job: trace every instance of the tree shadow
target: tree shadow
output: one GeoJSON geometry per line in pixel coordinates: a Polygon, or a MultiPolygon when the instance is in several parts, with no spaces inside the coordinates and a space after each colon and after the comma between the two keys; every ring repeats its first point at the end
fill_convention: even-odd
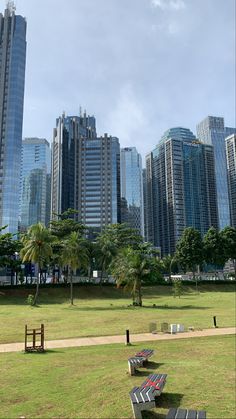
{"type": "Polygon", "coordinates": [[[193,309],[202,310],[206,310],[210,308],[211,307],[202,306],[188,305],[180,306],[174,305],[170,305],[164,304],[166,305],[157,305],[153,307],[154,309],[169,310],[189,310],[193,309]]]}

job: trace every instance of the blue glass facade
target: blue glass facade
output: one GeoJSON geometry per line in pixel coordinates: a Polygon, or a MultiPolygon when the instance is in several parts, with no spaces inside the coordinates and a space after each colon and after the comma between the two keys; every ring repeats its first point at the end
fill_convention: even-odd
{"type": "Polygon", "coordinates": [[[227,168],[228,182],[229,195],[230,213],[230,222],[232,227],[236,228],[236,134],[232,134],[227,137],[225,141],[226,145],[227,168]]]}
{"type": "Polygon", "coordinates": [[[230,224],[230,217],[229,198],[227,182],[227,166],[226,162],[225,141],[226,137],[231,134],[236,133],[236,128],[229,128],[224,126],[224,118],[220,117],[209,116],[197,125],[197,134],[199,139],[204,143],[213,145],[214,149],[215,165],[216,180],[217,190],[217,200],[219,220],[219,228],[222,229],[226,226],[230,224]]]}
{"type": "Polygon", "coordinates": [[[153,242],[155,246],[160,247],[163,255],[168,254],[174,254],[177,243],[186,227],[193,227],[199,230],[203,234],[207,231],[210,226],[218,227],[218,222],[214,165],[213,147],[210,145],[205,145],[199,142],[190,130],[179,127],[168,130],[163,136],[160,142],[155,149],[146,157],[147,197],[147,207],[151,209],[150,214],[147,218],[147,224],[148,240],[153,242]]]}
{"type": "Polygon", "coordinates": [[[22,147],[21,169],[20,208],[20,229],[24,231],[31,225],[41,221],[44,225],[49,225],[50,213],[50,188],[51,166],[51,153],[49,144],[47,140],[38,138],[27,138],[23,140],[22,147]]]}
{"type": "Polygon", "coordinates": [[[121,170],[121,221],[129,224],[133,228],[137,229],[140,235],[144,236],[144,220],[143,197],[142,163],[141,155],[137,151],[135,147],[129,147],[121,149],[121,160],[120,164],[121,170]]]}
{"type": "Polygon", "coordinates": [[[0,14],[0,116],[0,139],[1,143],[0,154],[0,225],[8,225],[7,231],[16,233],[18,229],[19,205],[19,191],[22,133],[23,109],[24,91],[26,48],[26,21],[22,16],[16,15],[10,4],[5,12],[4,17],[0,14]]]}

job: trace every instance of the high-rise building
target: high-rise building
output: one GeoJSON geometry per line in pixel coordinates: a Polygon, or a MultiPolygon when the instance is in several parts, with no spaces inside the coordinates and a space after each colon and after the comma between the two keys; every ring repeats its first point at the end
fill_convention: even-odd
{"type": "Polygon", "coordinates": [[[143,204],[144,222],[144,237],[145,243],[147,240],[147,219],[148,215],[147,208],[147,189],[146,172],[146,168],[143,168],[142,172],[143,178],[143,204]]]}
{"type": "Polygon", "coordinates": [[[218,222],[214,165],[213,146],[200,143],[189,129],[179,127],[168,130],[163,136],[160,142],[152,152],[148,154],[146,158],[147,178],[147,208],[152,210],[148,212],[147,223],[148,241],[150,241],[156,246],[161,248],[162,255],[171,254],[175,253],[176,245],[186,227],[193,227],[199,230],[203,234],[207,231],[210,226],[218,227],[218,222]]]}
{"type": "Polygon", "coordinates": [[[225,139],[226,147],[227,169],[228,179],[229,200],[230,214],[230,223],[235,229],[236,227],[236,134],[233,134],[229,136],[225,139]]]}
{"type": "Polygon", "coordinates": [[[214,149],[215,168],[216,176],[217,196],[217,200],[219,220],[219,228],[221,229],[230,224],[230,218],[229,199],[227,183],[227,166],[226,161],[225,142],[225,138],[231,134],[236,133],[236,129],[234,128],[225,127],[224,122],[224,118],[220,117],[209,116],[206,118],[197,125],[197,135],[200,140],[205,143],[213,145],[214,149]]]}
{"type": "Polygon", "coordinates": [[[55,214],[60,214],[64,212],[69,208],[78,209],[78,204],[81,193],[80,183],[82,167],[80,159],[82,145],[80,139],[85,138],[96,139],[96,126],[95,117],[87,116],[84,112],[84,115],[76,116],[66,116],[64,114],[56,120],[56,127],[53,134],[52,153],[52,175],[51,186],[52,190],[51,195],[51,214],[53,218],[55,214]]]}
{"type": "Polygon", "coordinates": [[[129,224],[130,227],[136,229],[144,237],[144,220],[143,197],[143,190],[142,167],[142,160],[141,156],[137,151],[135,147],[127,147],[121,149],[120,169],[121,185],[121,222],[129,224]]]}
{"type": "Polygon", "coordinates": [[[50,218],[50,195],[51,161],[51,152],[49,143],[46,139],[36,138],[24,138],[22,145],[21,174],[20,203],[20,228],[23,232],[30,226],[38,222],[41,222],[48,226],[50,218]]]}
{"type": "Polygon", "coordinates": [[[57,126],[54,131],[54,135],[52,147],[52,194],[51,213],[61,214],[69,208],[77,210],[79,215],[76,217],[89,227],[99,230],[105,225],[120,222],[120,151],[119,140],[106,134],[102,137],[96,137],[96,129],[95,118],[85,115],[77,117],[67,117],[63,116],[57,119],[57,126]]]}
{"type": "Polygon", "coordinates": [[[16,233],[18,229],[19,205],[19,188],[21,155],[22,133],[23,110],[25,71],[26,49],[26,20],[21,16],[15,14],[15,10],[13,2],[9,1],[6,9],[4,15],[0,14],[0,226],[9,225],[6,231],[16,233]]]}

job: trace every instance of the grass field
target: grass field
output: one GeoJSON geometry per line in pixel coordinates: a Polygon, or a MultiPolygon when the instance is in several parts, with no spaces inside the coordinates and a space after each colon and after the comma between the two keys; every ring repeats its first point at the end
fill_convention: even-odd
{"type": "Polygon", "coordinates": [[[39,307],[29,307],[26,303],[26,296],[34,291],[30,290],[5,290],[0,292],[0,312],[1,326],[0,343],[24,341],[24,327],[26,323],[31,327],[37,327],[41,323],[45,324],[46,340],[52,339],[89,336],[110,335],[123,334],[127,328],[132,333],[149,332],[149,322],[156,322],[159,329],[162,321],[170,323],[183,323],[186,327],[191,326],[202,328],[212,327],[213,323],[212,317],[216,316],[219,327],[235,326],[235,288],[234,284],[200,285],[200,294],[195,294],[195,288],[185,286],[185,294],[180,298],[173,298],[171,287],[163,286],[143,288],[143,308],[130,306],[131,298],[121,290],[111,287],[80,286],[74,287],[75,305],[71,307],[69,303],[69,288],[50,288],[40,290],[39,307]]]}
{"type": "Polygon", "coordinates": [[[210,337],[146,343],[126,347],[122,345],[107,345],[92,347],[86,347],[49,351],[44,354],[9,353],[0,355],[1,371],[0,397],[1,401],[0,418],[18,418],[22,416],[29,418],[132,418],[132,412],[129,397],[129,392],[133,387],[142,383],[147,375],[154,372],[169,374],[163,394],[158,399],[158,407],[151,412],[145,414],[145,418],[156,418],[163,419],[170,407],[180,407],[207,410],[207,419],[234,419],[236,415],[235,408],[235,341],[233,335],[224,337],[210,337]],[[127,358],[143,347],[151,347],[156,351],[147,369],[141,369],[137,376],[130,377],[127,373],[127,358]]]}

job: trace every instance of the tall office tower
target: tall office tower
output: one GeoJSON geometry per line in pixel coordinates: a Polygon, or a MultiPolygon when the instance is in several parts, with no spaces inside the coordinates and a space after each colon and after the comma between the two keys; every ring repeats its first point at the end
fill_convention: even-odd
{"type": "Polygon", "coordinates": [[[144,237],[144,220],[143,197],[143,190],[142,167],[142,160],[141,156],[137,151],[135,147],[128,147],[121,149],[120,167],[121,189],[121,222],[129,224],[130,227],[136,229],[144,237]]]}
{"type": "Polygon", "coordinates": [[[9,1],[6,9],[4,15],[0,14],[0,226],[9,225],[5,231],[16,233],[18,229],[19,203],[19,187],[21,154],[24,91],[26,50],[26,20],[21,16],[15,14],[15,10],[13,2],[9,1]]]}
{"type": "Polygon", "coordinates": [[[36,138],[24,138],[22,145],[21,172],[20,205],[20,227],[21,231],[25,231],[30,225],[40,222],[48,226],[50,219],[50,188],[51,166],[51,152],[49,143],[46,139],[36,138]]]}
{"type": "Polygon", "coordinates": [[[81,195],[81,191],[79,183],[79,178],[82,168],[80,163],[81,149],[82,145],[80,139],[83,138],[96,138],[96,122],[94,117],[87,116],[85,112],[84,115],[76,116],[66,116],[64,114],[56,120],[56,127],[53,134],[52,153],[52,169],[51,192],[51,217],[56,218],[55,214],[60,214],[64,212],[69,208],[78,209],[79,196],[81,195]]]}
{"type": "Polygon", "coordinates": [[[145,243],[147,240],[147,219],[148,215],[147,210],[147,184],[146,173],[146,169],[145,167],[142,171],[143,181],[143,203],[144,221],[144,237],[145,243]]]}
{"type": "Polygon", "coordinates": [[[177,242],[180,238],[183,232],[184,228],[191,226],[197,229],[203,234],[207,231],[210,226],[218,227],[218,221],[214,167],[214,162],[213,147],[199,142],[190,130],[181,127],[168,130],[163,136],[160,143],[156,147],[146,158],[147,175],[148,201],[147,207],[152,207],[152,213],[148,217],[148,240],[153,242],[154,245],[161,248],[162,255],[171,254],[175,252],[177,242]]]}
{"type": "Polygon", "coordinates": [[[219,221],[219,228],[221,229],[230,224],[230,219],[229,200],[227,182],[227,167],[226,163],[225,142],[225,138],[231,134],[236,133],[236,129],[227,127],[224,126],[224,118],[220,117],[209,116],[206,118],[197,125],[197,135],[200,140],[205,143],[213,145],[214,147],[215,168],[216,174],[217,198],[219,221]]]}
{"type": "Polygon", "coordinates": [[[102,137],[96,137],[95,117],[87,117],[85,113],[84,116],[76,117],[64,117],[57,119],[57,127],[54,131],[54,136],[52,148],[52,197],[51,212],[56,214],[66,211],[69,207],[78,211],[78,220],[80,220],[89,227],[99,231],[107,224],[120,222],[120,148],[118,138],[111,137],[106,134],[102,137]]]}
{"type": "Polygon", "coordinates": [[[230,222],[232,227],[236,228],[236,134],[233,134],[229,136],[225,139],[226,147],[227,169],[228,179],[229,200],[230,214],[230,222]]]}

